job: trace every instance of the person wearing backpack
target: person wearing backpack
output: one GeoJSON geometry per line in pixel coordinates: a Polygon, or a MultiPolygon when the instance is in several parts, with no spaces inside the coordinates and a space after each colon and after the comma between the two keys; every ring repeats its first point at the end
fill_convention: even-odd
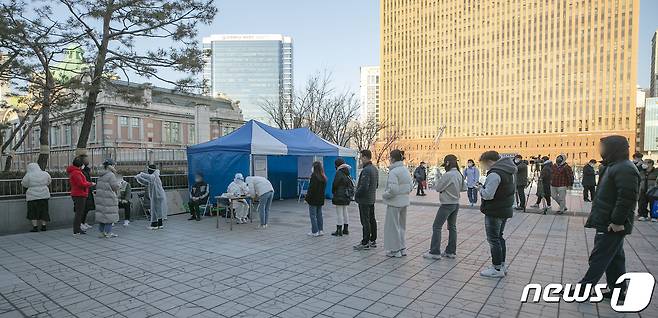
{"type": "Polygon", "coordinates": [[[340,236],[349,234],[348,228],[349,224],[348,213],[348,207],[354,195],[354,186],[350,176],[350,172],[351,166],[345,163],[344,159],[339,157],[334,162],[336,170],[335,176],[332,185],[332,192],[333,196],[332,201],[336,208],[337,221],[336,219],[337,231],[331,234],[333,236],[340,236]]]}
{"type": "Polygon", "coordinates": [[[436,214],[432,228],[432,236],[430,246],[430,250],[422,256],[427,259],[441,259],[443,257],[454,259],[456,255],[457,232],[456,227],[457,214],[459,209],[460,193],[465,183],[464,178],[459,169],[456,155],[449,154],[445,157],[442,166],[447,170],[445,174],[436,177],[437,179],[434,183],[434,189],[439,192],[439,199],[441,204],[436,214]],[[447,220],[449,235],[448,244],[442,255],[441,250],[441,229],[447,220]]]}

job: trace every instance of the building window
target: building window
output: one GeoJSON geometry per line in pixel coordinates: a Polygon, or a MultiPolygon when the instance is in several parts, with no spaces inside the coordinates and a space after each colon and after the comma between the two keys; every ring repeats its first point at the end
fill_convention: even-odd
{"type": "Polygon", "coordinates": [[[122,116],[120,117],[119,118],[120,126],[128,126],[128,117],[122,116]]]}
{"type": "Polygon", "coordinates": [[[165,122],[163,123],[164,131],[164,137],[165,143],[169,143],[172,144],[176,143],[180,143],[180,123],[176,122],[165,122]]]}
{"type": "Polygon", "coordinates": [[[64,128],[64,139],[65,137],[64,145],[68,145],[67,146],[71,145],[72,141],[72,134],[71,125],[65,125],[64,128]]]}
{"type": "Polygon", "coordinates": [[[140,126],[140,118],[131,118],[131,126],[134,128],[139,128],[140,126]]]}
{"type": "Polygon", "coordinates": [[[58,126],[52,126],[50,132],[50,145],[54,146],[58,146],[61,139],[60,138],[60,127],[58,126]]]}
{"type": "Polygon", "coordinates": [[[196,138],[195,125],[193,124],[189,124],[188,127],[188,143],[191,144],[195,144],[196,142],[196,138]]]}

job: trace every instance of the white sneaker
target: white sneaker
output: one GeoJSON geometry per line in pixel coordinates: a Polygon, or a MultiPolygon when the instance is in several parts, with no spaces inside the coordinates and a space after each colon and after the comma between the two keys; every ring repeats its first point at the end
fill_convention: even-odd
{"type": "Polygon", "coordinates": [[[324,234],[324,232],[323,231],[319,231],[318,234],[318,236],[323,236],[324,234]]]}
{"type": "Polygon", "coordinates": [[[638,221],[647,221],[647,218],[645,217],[640,216],[642,217],[638,217],[638,221]]]}
{"type": "Polygon", "coordinates": [[[504,262],[502,262],[501,265],[501,269],[504,273],[506,276],[508,272],[508,265],[504,262]]]}
{"type": "Polygon", "coordinates": [[[80,226],[82,230],[86,230],[85,231],[91,228],[91,226],[85,223],[82,223],[80,226]]]}
{"type": "Polygon", "coordinates": [[[497,270],[493,265],[486,268],[486,269],[480,272],[480,275],[484,277],[495,278],[501,278],[505,276],[505,275],[504,271],[500,270],[497,270]]]}
{"type": "Polygon", "coordinates": [[[148,225],[150,226],[145,227],[150,230],[156,230],[160,228],[157,226],[152,226],[148,225]]]}
{"type": "Polygon", "coordinates": [[[123,225],[124,226],[128,226],[130,223],[130,221],[128,220],[124,220],[123,225]]]}
{"type": "Polygon", "coordinates": [[[651,222],[658,222],[658,219],[657,218],[653,218],[652,217],[651,222]]]}
{"type": "Polygon", "coordinates": [[[318,232],[314,233],[310,232],[306,234],[308,235],[306,236],[314,237],[318,237],[319,235],[319,233],[318,232]]]}
{"type": "Polygon", "coordinates": [[[114,238],[118,237],[118,235],[114,233],[107,233],[104,235],[108,238],[114,238]]]}
{"type": "Polygon", "coordinates": [[[432,254],[428,252],[427,252],[422,255],[425,259],[439,260],[443,258],[442,257],[441,255],[432,254]]]}
{"type": "Polygon", "coordinates": [[[446,253],[442,253],[441,256],[449,259],[454,259],[456,258],[456,254],[446,253]]]}
{"type": "Polygon", "coordinates": [[[386,253],[386,256],[391,257],[397,258],[401,258],[403,256],[401,252],[399,251],[390,251],[386,253]]]}

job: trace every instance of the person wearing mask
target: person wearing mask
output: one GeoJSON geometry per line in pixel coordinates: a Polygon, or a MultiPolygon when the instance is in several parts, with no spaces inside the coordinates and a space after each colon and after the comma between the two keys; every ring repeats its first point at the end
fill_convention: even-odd
{"type": "Polygon", "coordinates": [[[545,205],[543,209],[543,214],[546,215],[548,210],[551,210],[551,188],[552,170],[553,164],[549,157],[545,156],[541,158],[541,168],[539,178],[537,185],[537,200],[536,204],[531,207],[536,208],[540,208],[540,204],[544,199],[545,205]]]}
{"type": "Polygon", "coordinates": [[[260,225],[261,228],[267,228],[268,226],[269,213],[271,205],[273,198],[274,190],[272,184],[266,178],[259,176],[250,176],[245,179],[247,184],[249,191],[251,197],[259,201],[258,209],[259,213],[260,225]]]}
{"type": "Polygon", "coordinates": [[[88,196],[91,187],[95,185],[93,182],[88,182],[82,170],[83,160],[81,157],[77,157],[73,160],[72,165],[67,168],[67,174],[69,175],[70,191],[70,195],[73,201],[74,215],[73,234],[75,236],[87,233],[81,228],[82,218],[84,214],[88,196]]]}
{"type": "Polygon", "coordinates": [[[118,197],[118,209],[124,209],[124,219],[123,226],[129,226],[131,219],[131,209],[132,189],[130,183],[126,181],[122,175],[117,175],[120,185],[118,197]]]}
{"type": "Polygon", "coordinates": [[[427,171],[425,166],[425,162],[421,162],[419,166],[414,170],[414,178],[416,182],[417,186],[417,190],[416,195],[419,196],[425,196],[425,191],[424,193],[427,177],[427,171]]]}
{"type": "Polygon", "coordinates": [[[151,217],[150,222],[150,225],[146,228],[152,230],[163,229],[163,219],[166,219],[167,215],[167,201],[166,194],[162,185],[162,182],[160,178],[160,170],[155,165],[151,164],[148,167],[146,172],[140,172],[135,178],[138,183],[146,187],[146,190],[149,196],[151,217]]]}
{"type": "Polygon", "coordinates": [[[360,243],[352,247],[356,250],[364,250],[376,248],[377,230],[377,223],[375,217],[375,211],[376,191],[378,187],[378,170],[372,163],[372,154],[370,150],[362,150],[360,154],[360,160],[362,169],[357,184],[355,192],[355,200],[358,204],[363,237],[360,243]]]}
{"type": "Polygon", "coordinates": [[[305,200],[309,206],[309,215],[311,226],[311,231],[307,235],[314,237],[316,237],[324,235],[323,228],[323,221],[322,208],[325,202],[325,192],[327,183],[327,179],[321,162],[317,161],[312,164],[312,171],[309,182],[309,186],[305,198],[305,200]]]}
{"type": "MultiPolygon", "coordinates": [[[[94,193],[95,189],[93,185],[89,190],[82,219],[81,229],[85,231],[93,227],[87,223],[87,218],[90,211],[95,210],[95,202],[94,193]]],[[[92,182],[91,173],[91,166],[88,155],[81,155],[80,158],[82,159],[83,163],[82,171],[85,177],[88,182],[92,182]]]]}
{"type": "MultiPolygon", "coordinates": [[[[246,183],[245,183],[243,175],[240,173],[236,173],[233,181],[229,185],[226,192],[235,197],[241,197],[249,195],[249,189],[246,183]]],[[[232,208],[235,214],[237,220],[237,224],[247,223],[249,208],[248,202],[244,198],[239,200],[232,200],[232,208]]]]}
{"type": "Polygon", "coordinates": [[[336,169],[335,176],[332,185],[332,202],[335,206],[337,219],[336,220],[336,232],[332,233],[333,236],[341,236],[350,234],[348,230],[349,223],[348,207],[352,199],[354,192],[354,186],[350,174],[351,167],[345,163],[344,159],[339,157],[335,160],[334,164],[336,169]]]}
{"type": "Polygon", "coordinates": [[[119,222],[119,202],[117,194],[120,188],[120,180],[116,175],[115,162],[111,159],[106,159],[103,163],[104,170],[102,174],[98,179],[96,187],[96,191],[95,203],[96,207],[95,212],[95,219],[99,226],[99,237],[104,238],[112,238],[117,236],[112,230],[113,223],[119,222]]]}
{"type": "Polygon", "coordinates": [[[649,211],[652,207],[653,200],[647,195],[649,190],[656,186],[656,181],[658,178],[658,169],[655,168],[653,159],[646,159],[642,165],[642,172],[640,172],[640,185],[639,189],[638,212],[639,216],[637,221],[645,221],[649,220],[649,211]]]}
{"type": "Polygon", "coordinates": [[[583,167],[583,171],[581,183],[583,187],[583,198],[585,202],[592,202],[595,196],[596,188],[596,172],[595,168],[596,164],[596,159],[591,159],[588,164],[583,167]]]}
{"type": "Polygon", "coordinates": [[[443,175],[435,177],[438,179],[434,182],[434,188],[439,194],[440,207],[437,212],[433,223],[430,250],[423,255],[424,258],[431,259],[440,259],[444,257],[452,259],[456,258],[456,248],[457,238],[456,221],[459,208],[460,194],[462,188],[465,182],[464,178],[459,170],[457,156],[450,154],[445,157],[442,165],[446,171],[443,175]],[[442,255],[441,250],[441,230],[446,221],[448,222],[448,230],[449,234],[448,243],[442,255]]]}
{"type": "Polygon", "coordinates": [[[477,184],[479,181],[480,173],[477,167],[476,167],[473,159],[468,159],[466,168],[464,171],[464,175],[466,179],[467,193],[468,198],[471,208],[477,203],[478,197],[477,184]]]}
{"type": "Polygon", "coordinates": [[[387,205],[384,233],[384,248],[387,252],[386,255],[390,257],[398,257],[406,256],[406,226],[407,208],[410,204],[409,194],[413,189],[413,184],[412,177],[404,163],[404,153],[400,150],[396,149],[390,152],[389,161],[390,161],[389,172],[385,189],[382,195],[383,203],[387,205]]]}
{"type": "Polygon", "coordinates": [[[643,162],[643,154],[639,152],[635,152],[632,157],[632,161],[633,163],[640,172],[644,171],[643,170],[642,166],[643,162]]]}
{"type": "Polygon", "coordinates": [[[189,210],[191,215],[188,220],[193,220],[200,221],[201,217],[200,206],[206,204],[208,200],[209,195],[209,191],[208,184],[204,180],[202,173],[197,172],[195,175],[195,182],[192,186],[190,190],[190,199],[188,203],[189,210]]]}
{"type": "Polygon", "coordinates": [[[482,154],[479,161],[482,167],[487,170],[487,175],[485,183],[479,188],[482,201],[480,209],[485,216],[485,229],[487,240],[489,244],[492,260],[492,265],[480,272],[480,276],[496,278],[505,276],[507,272],[506,257],[506,242],[504,238],[504,230],[507,220],[513,216],[514,195],[516,191],[514,181],[514,176],[517,172],[517,168],[512,159],[508,157],[502,158],[498,152],[494,151],[487,151],[482,154]]]}
{"type": "Polygon", "coordinates": [[[620,300],[625,299],[626,281],[617,284],[618,277],[626,273],[624,246],[625,237],[632,233],[635,208],[639,191],[640,177],[638,170],[628,158],[629,154],[629,143],[625,136],[614,135],[600,139],[600,152],[602,157],[597,194],[593,201],[590,214],[584,227],[595,229],[594,244],[589,259],[589,268],[579,283],[596,285],[605,273],[608,287],[610,291],[603,293],[603,298],[612,298],[612,289],[621,288],[620,300]]]}
{"type": "Polygon", "coordinates": [[[32,229],[30,232],[39,232],[39,223],[41,223],[41,231],[47,231],[47,224],[50,220],[49,211],[49,199],[50,197],[49,186],[51,182],[51,177],[47,172],[43,171],[37,163],[31,163],[27,165],[26,173],[21,182],[22,186],[27,189],[25,193],[27,205],[27,219],[31,221],[32,229]]]}
{"type": "Polygon", "coordinates": [[[555,212],[558,214],[563,214],[567,209],[566,202],[567,188],[573,187],[574,176],[572,168],[566,163],[566,155],[562,154],[556,157],[556,161],[552,168],[551,185],[551,195],[559,205],[559,211],[555,212]]]}
{"type": "Polygon", "coordinates": [[[526,207],[526,198],[525,189],[528,184],[528,162],[524,160],[522,155],[518,154],[513,160],[517,168],[517,172],[515,176],[516,188],[516,198],[518,205],[514,208],[517,210],[525,211],[526,207]]]}

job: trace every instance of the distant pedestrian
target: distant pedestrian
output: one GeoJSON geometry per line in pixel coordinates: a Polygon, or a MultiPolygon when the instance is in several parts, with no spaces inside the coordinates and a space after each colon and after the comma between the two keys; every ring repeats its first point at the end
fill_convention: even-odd
{"type": "Polygon", "coordinates": [[[354,195],[354,186],[350,174],[351,167],[347,164],[345,162],[343,158],[337,158],[334,163],[334,165],[336,170],[334,179],[332,185],[332,202],[335,206],[336,210],[336,232],[332,233],[333,236],[340,236],[349,234],[348,228],[349,224],[348,207],[354,195]]]}
{"type": "Polygon", "coordinates": [[[31,222],[33,228],[30,232],[39,232],[39,221],[41,224],[41,231],[47,231],[47,222],[50,222],[49,209],[49,199],[50,197],[49,186],[51,182],[51,177],[47,172],[43,171],[37,163],[31,163],[27,165],[26,173],[21,182],[22,186],[27,189],[25,194],[27,203],[27,217],[31,222]]]}
{"type": "Polygon", "coordinates": [[[190,198],[188,204],[189,209],[191,214],[188,220],[192,220],[201,221],[201,216],[200,205],[206,205],[210,194],[208,184],[204,180],[203,176],[199,171],[195,175],[194,183],[190,190],[190,198]]]}
{"type": "Polygon", "coordinates": [[[387,206],[384,234],[384,248],[387,252],[386,256],[393,257],[399,257],[406,256],[406,242],[405,238],[406,232],[406,226],[407,208],[410,204],[410,200],[409,195],[413,188],[413,181],[408,169],[404,164],[404,153],[400,150],[396,149],[390,152],[390,161],[389,172],[386,187],[382,195],[383,201],[387,206]]]}
{"type": "Polygon", "coordinates": [[[416,196],[425,196],[425,192],[424,191],[426,186],[427,178],[427,170],[425,166],[425,162],[421,162],[419,166],[414,170],[414,178],[416,182],[417,186],[416,196]]]}
{"type": "Polygon", "coordinates": [[[377,222],[375,218],[375,211],[376,191],[378,187],[378,170],[372,163],[372,154],[370,150],[362,150],[360,154],[360,159],[362,168],[355,192],[355,200],[358,204],[363,237],[360,243],[354,246],[356,250],[377,248],[377,222]]]}
{"type": "Polygon", "coordinates": [[[506,255],[506,242],[504,238],[504,229],[508,218],[513,216],[514,195],[516,191],[514,181],[514,176],[518,170],[510,157],[501,158],[497,151],[487,151],[482,154],[479,161],[482,167],[487,170],[487,177],[484,184],[480,189],[480,194],[482,199],[482,203],[480,209],[485,216],[485,228],[487,240],[489,244],[492,260],[492,265],[481,272],[480,275],[486,277],[503,277],[507,274],[506,255]]]}
{"type": "Polygon", "coordinates": [[[644,164],[643,158],[643,154],[640,152],[635,152],[632,157],[632,161],[633,163],[640,172],[642,172],[644,169],[642,167],[643,162],[644,164]]]}
{"type": "Polygon", "coordinates": [[[88,196],[91,187],[96,185],[92,182],[87,181],[82,171],[83,161],[81,157],[76,157],[73,161],[71,166],[67,167],[67,174],[69,175],[70,191],[71,199],[72,197],[75,216],[74,215],[73,235],[86,234],[85,230],[81,229],[82,218],[84,214],[88,196]]]}
{"type": "Polygon", "coordinates": [[[541,168],[537,185],[537,203],[531,207],[540,208],[540,205],[543,199],[546,205],[543,208],[543,214],[546,215],[547,211],[551,209],[551,188],[552,170],[553,164],[547,155],[541,158],[541,168]]]}
{"type": "Polygon", "coordinates": [[[573,187],[574,176],[572,168],[567,164],[566,155],[562,154],[556,157],[556,161],[553,165],[552,169],[551,186],[551,196],[559,204],[559,210],[555,213],[559,214],[563,214],[567,209],[566,201],[567,189],[573,187]]]}
{"type": "Polygon", "coordinates": [[[592,202],[595,196],[596,188],[596,172],[595,167],[597,162],[595,159],[591,159],[583,168],[582,178],[581,183],[583,187],[583,198],[585,202],[592,202]]]}
{"type": "Polygon", "coordinates": [[[446,171],[434,184],[434,189],[439,192],[439,196],[440,206],[437,212],[433,223],[430,250],[423,255],[424,258],[431,259],[440,259],[443,257],[454,259],[456,255],[457,234],[456,223],[460,199],[460,193],[465,181],[463,176],[459,170],[458,161],[455,155],[450,154],[445,157],[442,165],[446,171]],[[447,246],[442,255],[441,251],[441,234],[442,228],[446,221],[449,234],[447,246]]]}
{"type": "MultiPolygon", "coordinates": [[[[85,231],[93,227],[87,223],[87,220],[89,212],[95,210],[95,198],[94,196],[95,186],[92,186],[89,191],[85,205],[84,212],[82,216],[82,220],[81,229],[85,231]]],[[[87,155],[81,155],[80,157],[83,163],[82,170],[83,175],[84,174],[85,178],[88,182],[92,182],[91,171],[91,164],[87,155]]]]}
{"type": "Polygon", "coordinates": [[[120,181],[116,175],[115,162],[111,159],[106,159],[103,163],[104,170],[102,174],[98,179],[96,187],[97,194],[96,192],[95,202],[96,206],[95,213],[95,219],[99,226],[99,237],[104,238],[112,238],[117,236],[112,230],[113,224],[119,221],[119,217],[118,206],[119,202],[117,194],[120,188],[120,181]]]}
{"type": "Polygon", "coordinates": [[[268,226],[270,208],[272,203],[274,192],[273,186],[270,181],[266,178],[259,176],[248,176],[245,180],[249,189],[249,192],[252,198],[259,200],[258,208],[260,223],[260,228],[267,228],[268,226]]]}
{"type": "Polygon", "coordinates": [[[117,177],[120,181],[120,185],[118,199],[118,209],[124,209],[124,219],[123,226],[129,226],[131,219],[131,209],[132,189],[131,184],[125,180],[123,176],[119,175],[117,177]]]}
{"type": "Polygon", "coordinates": [[[639,190],[640,176],[632,162],[628,160],[629,152],[629,143],[625,136],[612,135],[601,139],[600,144],[601,157],[603,158],[599,178],[597,194],[593,201],[591,211],[585,224],[586,228],[596,229],[593,248],[589,257],[589,268],[579,283],[596,285],[605,272],[609,292],[603,293],[603,298],[612,298],[613,290],[620,288],[619,300],[623,301],[627,286],[625,281],[617,284],[619,277],[626,273],[624,245],[625,236],[631,234],[633,227],[634,211],[639,190]]]}
{"type": "Polygon", "coordinates": [[[479,182],[480,176],[480,172],[476,166],[473,159],[468,159],[466,169],[465,167],[464,174],[465,178],[467,187],[467,194],[470,205],[472,207],[477,204],[478,198],[478,194],[477,185],[479,182]]]}
{"type": "Polygon", "coordinates": [[[312,174],[311,174],[308,188],[305,199],[309,206],[309,215],[311,226],[311,231],[307,235],[315,237],[324,235],[323,228],[323,219],[322,208],[325,202],[325,194],[327,182],[327,178],[321,162],[317,161],[312,164],[312,174]]]}
{"type": "Polygon", "coordinates": [[[516,193],[518,205],[514,209],[519,210],[525,211],[526,205],[526,198],[525,189],[528,184],[528,162],[525,160],[523,160],[523,156],[519,154],[514,157],[514,162],[517,167],[517,172],[515,177],[516,187],[516,193]]]}
{"type": "MultiPolygon", "coordinates": [[[[653,199],[648,195],[648,191],[655,187],[657,185],[658,173],[658,169],[655,168],[653,159],[646,159],[642,166],[643,170],[640,174],[639,201],[638,199],[638,215],[639,213],[638,221],[645,221],[650,220],[649,215],[649,211],[651,210],[653,203],[653,199]]],[[[651,220],[656,222],[655,218],[651,220]]]]}
{"type": "Polygon", "coordinates": [[[164,229],[163,221],[167,216],[167,198],[160,177],[160,171],[154,164],[150,164],[148,167],[146,172],[140,172],[135,178],[137,182],[146,187],[146,189],[150,202],[150,215],[151,213],[150,225],[146,228],[152,230],[164,229]]]}

